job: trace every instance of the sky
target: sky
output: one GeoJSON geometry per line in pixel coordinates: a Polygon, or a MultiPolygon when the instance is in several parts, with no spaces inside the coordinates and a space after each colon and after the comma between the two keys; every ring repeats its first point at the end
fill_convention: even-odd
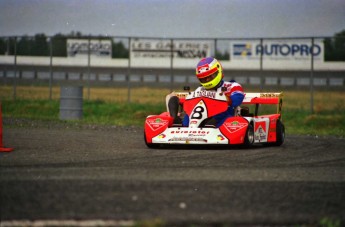
{"type": "Polygon", "coordinates": [[[32,35],[44,33],[49,36],[57,34],[69,34],[73,31],[78,31],[86,35],[124,36],[139,37],[188,38],[245,38],[316,37],[332,36],[336,33],[345,30],[345,0],[0,0],[0,36],[11,36],[32,35]]]}

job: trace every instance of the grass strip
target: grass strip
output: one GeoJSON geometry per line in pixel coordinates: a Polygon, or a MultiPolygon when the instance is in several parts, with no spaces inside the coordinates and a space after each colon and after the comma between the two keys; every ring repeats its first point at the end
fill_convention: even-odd
{"type": "MultiPolygon", "coordinates": [[[[88,124],[113,125],[126,126],[130,125],[137,126],[143,126],[146,116],[160,113],[166,111],[165,102],[165,95],[169,93],[169,89],[158,89],[142,87],[140,88],[132,88],[131,92],[131,102],[127,103],[127,98],[128,92],[126,88],[98,88],[91,88],[89,101],[85,97],[86,90],[84,87],[83,114],[83,119],[78,122],[88,124]]],[[[314,111],[311,115],[310,95],[308,91],[290,91],[284,92],[283,115],[283,121],[285,125],[287,134],[333,135],[338,136],[345,137],[345,91],[314,91],[314,111]]],[[[59,87],[53,87],[53,100],[47,99],[48,87],[28,86],[18,86],[17,91],[18,97],[14,101],[11,96],[11,87],[7,86],[0,86],[0,98],[2,101],[3,117],[14,118],[21,118],[56,121],[59,121],[59,87]]],[[[274,111],[274,107],[270,112],[274,111]]]]}

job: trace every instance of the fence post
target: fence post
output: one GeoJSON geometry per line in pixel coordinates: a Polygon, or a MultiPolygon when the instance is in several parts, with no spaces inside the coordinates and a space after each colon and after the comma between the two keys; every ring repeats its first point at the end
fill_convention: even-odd
{"type": "Polygon", "coordinates": [[[263,89],[264,80],[263,71],[263,38],[261,38],[260,41],[261,50],[260,53],[260,90],[262,93],[263,89]]]}
{"type": "Polygon", "coordinates": [[[314,38],[311,38],[311,47],[310,51],[311,55],[311,64],[310,81],[310,102],[311,114],[315,113],[314,112],[314,89],[313,85],[314,69],[314,38]]]}
{"type": "Polygon", "coordinates": [[[52,66],[53,50],[52,37],[50,37],[50,44],[49,42],[50,50],[50,68],[49,66],[50,70],[49,85],[49,100],[52,100],[52,87],[53,73],[52,66]]]}
{"type": "Polygon", "coordinates": [[[91,62],[90,56],[91,52],[90,47],[90,40],[91,38],[89,34],[88,41],[88,64],[87,62],[88,66],[87,67],[88,71],[88,75],[87,88],[87,99],[90,100],[90,60],[91,62]]]}
{"type": "Polygon", "coordinates": [[[131,67],[131,56],[130,58],[131,54],[131,37],[128,37],[128,43],[129,51],[128,60],[127,77],[127,102],[130,103],[131,101],[130,79],[131,67]]]}
{"type": "Polygon", "coordinates": [[[173,43],[173,39],[171,39],[170,42],[170,67],[171,81],[170,92],[174,91],[173,90],[173,84],[174,80],[173,75],[174,77],[173,68],[173,60],[174,54],[173,50],[174,52],[173,43]]]}
{"type": "Polygon", "coordinates": [[[17,78],[17,37],[14,37],[14,74],[13,89],[13,100],[17,99],[16,98],[16,86],[17,80],[16,82],[17,78]]]}

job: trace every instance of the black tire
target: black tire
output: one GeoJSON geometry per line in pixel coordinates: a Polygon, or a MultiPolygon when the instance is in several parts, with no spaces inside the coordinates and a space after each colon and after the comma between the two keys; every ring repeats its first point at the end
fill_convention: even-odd
{"type": "Polygon", "coordinates": [[[156,148],[160,145],[157,144],[149,143],[148,144],[146,138],[146,134],[144,131],[144,139],[145,143],[148,148],[156,148]]]}
{"type": "Polygon", "coordinates": [[[249,124],[247,128],[246,135],[245,134],[244,144],[243,144],[245,148],[251,147],[254,143],[254,129],[252,124],[249,124]]]}
{"type": "Polygon", "coordinates": [[[276,142],[273,144],[276,146],[280,146],[284,143],[285,139],[285,127],[283,123],[279,120],[277,121],[276,130],[276,142]]]}

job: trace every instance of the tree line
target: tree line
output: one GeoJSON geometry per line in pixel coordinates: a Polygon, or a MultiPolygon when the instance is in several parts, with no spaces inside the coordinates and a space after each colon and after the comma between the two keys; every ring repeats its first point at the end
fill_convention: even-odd
{"type": "MultiPolygon", "coordinates": [[[[55,57],[67,57],[67,39],[74,38],[89,38],[89,36],[82,35],[80,32],[73,32],[69,35],[57,34],[51,37],[48,37],[44,34],[37,34],[34,36],[8,37],[0,37],[0,55],[12,55],[16,54],[22,56],[49,56],[51,55],[55,57]]],[[[122,41],[114,42],[110,37],[97,36],[99,37],[92,37],[92,39],[106,40],[110,40],[112,45],[112,58],[129,58],[129,52],[122,41]]]]}
{"type": "MultiPolygon", "coordinates": [[[[90,37],[79,32],[70,32],[72,33],[67,35],[61,34],[57,34],[51,37],[49,37],[44,34],[37,34],[34,36],[8,37],[0,37],[0,55],[12,55],[16,54],[22,56],[42,56],[67,57],[67,39],[72,38],[81,38],[86,39],[90,37]]],[[[345,61],[345,29],[331,37],[324,39],[324,57],[325,61],[345,61]]],[[[98,36],[91,39],[107,40],[111,40],[112,50],[112,58],[129,58],[129,51],[122,41],[115,41],[111,38],[102,36],[98,36]]],[[[230,55],[228,51],[222,52],[216,49],[215,57],[221,60],[230,58],[230,55]]]]}

